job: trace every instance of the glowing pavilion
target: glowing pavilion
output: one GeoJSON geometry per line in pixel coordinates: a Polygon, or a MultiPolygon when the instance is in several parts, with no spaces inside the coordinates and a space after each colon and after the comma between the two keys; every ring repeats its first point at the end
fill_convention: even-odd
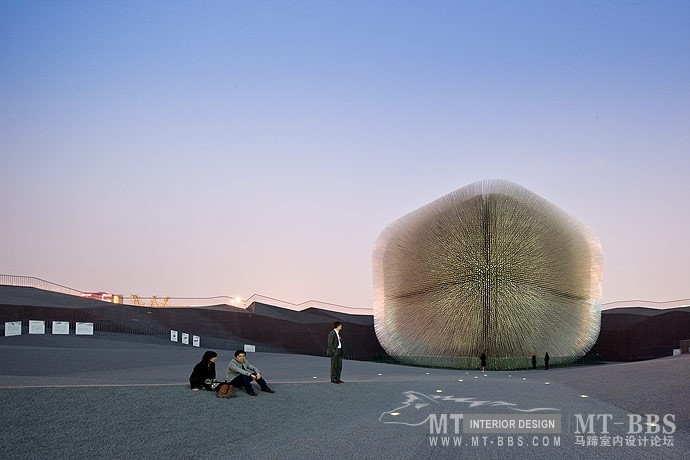
{"type": "Polygon", "coordinates": [[[547,351],[553,364],[571,362],[584,355],[596,341],[600,330],[602,253],[600,243],[588,227],[544,199],[516,184],[501,180],[487,180],[471,184],[442,197],[394,221],[379,236],[373,252],[374,316],[376,335],[384,349],[392,356],[405,363],[458,368],[475,368],[479,366],[479,356],[485,351],[490,369],[509,369],[529,367],[531,353],[536,353],[540,362],[547,351]]]}

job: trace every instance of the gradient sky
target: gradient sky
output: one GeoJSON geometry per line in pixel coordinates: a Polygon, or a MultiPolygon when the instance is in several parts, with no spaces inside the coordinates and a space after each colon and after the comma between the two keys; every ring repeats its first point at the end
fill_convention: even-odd
{"type": "Polygon", "coordinates": [[[372,307],[371,252],[378,235],[390,222],[445,194],[481,179],[505,179],[518,183],[588,224],[602,243],[604,254],[604,302],[634,299],[666,301],[690,296],[690,1],[610,1],[251,1],[0,1],[0,273],[34,276],[81,290],[180,297],[267,295],[294,303],[316,300],[356,307],[372,307]]]}

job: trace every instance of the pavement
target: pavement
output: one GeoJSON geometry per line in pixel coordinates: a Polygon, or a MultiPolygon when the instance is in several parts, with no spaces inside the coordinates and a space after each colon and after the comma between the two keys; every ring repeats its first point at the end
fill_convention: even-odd
{"type": "MultiPolygon", "coordinates": [[[[690,355],[641,362],[517,371],[474,371],[441,369],[345,360],[341,384],[329,383],[329,358],[264,352],[249,353],[248,360],[258,367],[276,393],[250,396],[240,390],[233,399],[219,399],[211,392],[191,392],[187,378],[205,349],[169,342],[164,338],[118,334],[84,336],[26,335],[0,338],[0,406],[2,410],[0,437],[0,458],[63,459],[327,459],[474,459],[690,459],[690,384],[690,355]],[[557,432],[515,433],[470,433],[463,423],[480,415],[489,419],[522,415],[561,420],[557,432]]],[[[215,349],[219,355],[217,369],[221,381],[234,350],[215,349]]]]}

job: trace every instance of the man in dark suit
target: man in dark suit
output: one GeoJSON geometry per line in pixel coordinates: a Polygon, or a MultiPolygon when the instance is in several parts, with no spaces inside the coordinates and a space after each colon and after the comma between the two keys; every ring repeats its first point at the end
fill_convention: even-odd
{"type": "Polygon", "coordinates": [[[342,328],[341,322],[337,321],[333,325],[333,330],[331,330],[328,336],[327,356],[331,357],[331,364],[330,368],[331,382],[339,384],[344,382],[340,379],[342,367],[343,345],[339,332],[342,328]]]}

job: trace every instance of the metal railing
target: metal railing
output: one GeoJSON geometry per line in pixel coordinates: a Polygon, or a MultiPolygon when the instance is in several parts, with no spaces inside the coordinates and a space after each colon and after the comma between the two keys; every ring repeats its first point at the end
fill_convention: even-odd
{"type": "MultiPolygon", "coordinates": [[[[359,315],[373,315],[373,308],[353,307],[319,301],[311,300],[296,304],[260,294],[254,294],[246,300],[228,296],[198,297],[168,297],[123,295],[123,303],[128,305],[158,308],[172,308],[207,307],[217,305],[228,305],[246,309],[254,303],[262,303],[295,311],[300,311],[310,308],[316,308],[329,311],[359,315]]],[[[87,291],[82,291],[34,277],[26,276],[0,274],[0,285],[35,288],[48,291],[78,296],[84,295],[87,291]]],[[[663,309],[690,306],[690,299],[678,299],[669,301],[629,300],[613,301],[602,304],[602,310],[630,307],[642,307],[658,309],[663,309]]]]}
{"type": "Polygon", "coordinates": [[[163,297],[153,296],[149,297],[139,296],[123,296],[123,303],[136,306],[178,308],[185,307],[205,307],[217,305],[228,305],[242,308],[246,308],[255,303],[261,303],[295,311],[302,311],[309,308],[315,308],[323,310],[358,315],[373,315],[373,308],[352,307],[331,303],[312,300],[296,304],[260,294],[254,294],[247,299],[243,299],[227,296],[220,296],[196,298],[178,297],[163,297]]]}
{"type": "Polygon", "coordinates": [[[72,295],[81,296],[84,292],[34,277],[14,275],[8,275],[0,274],[0,285],[10,286],[35,288],[48,291],[72,295]]]}
{"type": "Polygon", "coordinates": [[[639,308],[666,309],[690,306],[690,299],[676,299],[678,300],[664,301],[634,300],[613,301],[602,304],[602,310],[607,310],[621,308],[632,308],[636,307],[639,308]]]}
{"type": "MultiPolygon", "coordinates": [[[[325,302],[312,300],[296,304],[260,294],[254,294],[247,299],[227,296],[199,297],[177,297],[139,296],[130,294],[121,296],[124,304],[152,308],[175,308],[206,307],[218,305],[228,305],[246,309],[254,303],[262,303],[295,311],[300,311],[310,308],[315,308],[330,311],[356,315],[373,315],[373,309],[347,306],[325,302]]],[[[15,275],[6,275],[0,274],[0,285],[35,288],[48,291],[78,296],[82,296],[88,292],[75,289],[34,277],[15,275]]]]}

